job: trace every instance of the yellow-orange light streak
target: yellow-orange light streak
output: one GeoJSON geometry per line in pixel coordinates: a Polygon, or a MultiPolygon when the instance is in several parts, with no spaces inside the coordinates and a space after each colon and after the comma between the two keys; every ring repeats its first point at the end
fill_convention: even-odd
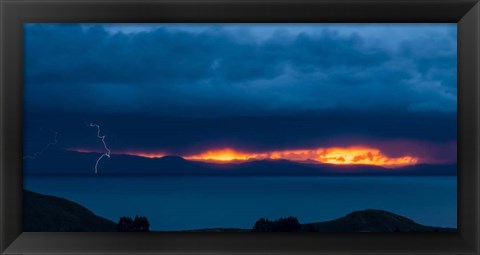
{"type": "Polygon", "coordinates": [[[117,153],[113,153],[116,154],[130,155],[143,157],[150,158],[161,158],[167,155],[163,153],[151,152],[119,152],[117,153]]]}
{"type": "Polygon", "coordinates": [[[233,161],[241,161],[257,159],[283,159],[295,161],[311,161],[319,163],[338,164],[346,165],[351,164],[373,165],[391,167],[399,167],[418,163],[418,158],[412,156],[392,157],[385,156],[379,149],[357,146],[344,148],[338,147],[309,149],[287,150],[275,151],[259,153],[254,153],[240,152],[233,149],[227,148],[216,150],[211,150],[193,155],[184,156],[184,158],[191,160],[228,162],[233,161]]]}
{"type": "MultiPolygon", "coordinates": [[[[418,164],[419,158],[409,155],[398,157],[389,157],[376,148],[371,148],[364,146],[353,146],[349,147],[337,147],[323,148],[305,149],[283,150],[256,153],[250,152],[239,151],[230,148],[214,149],[196,154],[181,156],[188,160],[205,161],[209,161],[221,163],[226,163],[238,161],[269,159],[273,160],[284,159],[294,161],[309,161],[315,163],[337,164],[346,165],[353,164],[382,166],[392,168],[418,164]]],[[[118,154],[131,155],[149,158],[160,158],[168,154],[158,152],[116,151],[111,154],[118,154]]],[[[83,149],[68,149],[79,152],[96,152],[98,151],[83,149]]]]}
{"type": "Polygon", "coordinates": [[[318,155],[314,160],[324,163],[337,164],[356,164],[373,165],[382,166],[397,167],[409,165],[413,165],[418,163],[418,158],[411,156],[394,157],[389,157],[383,154],[380,150],[372,148],[360,147],[350,147],[348,148],[328,148],[318,155]]]}
{"type": "Polygon", "coordinates": [[[232,149],[226,148],[225,149],[213,150],[211,150],[194,155],[184,156],[184,158],[189,160],[212,161],[221,161],[225,162],[239,160],[247,160],[256,158],[252,156],[255,154],[249,154],[236,151],[232,149]]]}

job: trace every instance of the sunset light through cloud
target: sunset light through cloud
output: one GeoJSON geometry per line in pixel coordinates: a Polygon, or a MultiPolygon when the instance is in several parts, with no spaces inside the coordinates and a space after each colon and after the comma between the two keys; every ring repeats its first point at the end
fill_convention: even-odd
{"type": "MultiPolygon", "coordinates": [[[[179,155],[188,160],[225,163],[240,161],[257,160],[281,160],[281,159],[300,162],[320,163],[348,165],[372,165],[392,168],[418,164],[420,158],[410,155],[406,155],[398,157],[390,157],[381,152],[379,149],[362,146],[352,146],[350,147],[338,147],[305,149],[279,150],[265,152],[246,152],[228,148],[207,150],[207,151],[189,155],[179,155]]],[[[129,155],[150,158],[160,158],[169,154],[154,152],[118,151],[111,154],[124,155],[129,155]]],[[[88,152],[99,153],[98,151],[82,149],[68,149],[72,151],[87,153],[88,152]]]]}
{"type": "Polygon", "coordinates": [[[399,167],[418,163],[418,158],[411,156],[393,157],[389,157],[383,154],[379,149],[364,147],[348,147],[344,148],[336,147],[330,148],[303,149],[293,150],[285,150],[257,153],[251,153],[241,152],[230,149],[211,150],[193,155],[184,156],[184,158],[191,160],[208,161],[216,161],[225,162],[232,161],[255,160],[268,159],[275,160],[282,159],[294,161],[311,161],[319,163],[338,164],[354,164],[373,165],[389,167],[399,167]]]}
{"type": "Polygon", "coordinates": [[[212,161],[222,161],[226,162],[230,161],[245,160],[265,158],[265,154],[258,154],[244,153],[236,151],[232,149],[211,150],[198,154],[186,156],[183,158],[191,160],[212,161]]]}

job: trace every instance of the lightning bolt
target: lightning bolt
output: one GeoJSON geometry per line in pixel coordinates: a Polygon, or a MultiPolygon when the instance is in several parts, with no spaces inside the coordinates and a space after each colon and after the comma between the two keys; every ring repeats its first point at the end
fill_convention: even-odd
{"type": "Polygon", "coordinates": [[[56,131],[54,131],[54,141],[49,143],[41,150],[36,152],[31,155],[24,156],[23,159],[28,159],[32,160],[36,159],[36,158],[44,153],[49,147],[57,144],[58,140],[57,141],[58,132],[56,131]]]}
{"type": "Polygon", "coordinates": [[[97,136],[102,142],[106,151],[106,152],[101,155],[97,160],[95,166],[95,174],[99,173],[98,172],[98,165],[100,161],[103,157],[107,157],[110,158],[110,154],[111,152],[109,148],[107,146],[105,140],[106,136],[104,134],[103,137],[100,133],[100,126],[97,124],[91,123],[90,122],[89,127],[96,127],[97,129],[97,136]]]}

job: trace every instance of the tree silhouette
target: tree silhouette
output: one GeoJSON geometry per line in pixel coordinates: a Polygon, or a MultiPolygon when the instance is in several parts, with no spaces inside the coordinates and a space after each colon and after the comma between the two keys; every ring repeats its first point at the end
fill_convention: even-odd
{"type": "Polygon", "coordinates": [[[150,225],[147,218],[142,216],[135,216],[133,223],[135,227],[137,232],[149,232],[149,229],[150,225]]]}
{"type": "Polygon", "coordinates": [[[132,232],[133,230],[133,220],[129,217],[120,217],[119,221],[117,225],[117,231],[120,232],[132,232]]]}
{"type": "Polygon", "coordinates": [[[117,225],[117,231],[120,232],[150,232],[149,228],[150,226],[149,222],[147,218],[142,216],[135,216],[134,220],[132,220],[132,218],[125,216],[124,217],[120,217],[119,221],[117,225]]]}
{"type": "Polygon", "coordinates": [[[301,231],[301,225],[296,217],[295,217],[289,216],[291,217],[284,218],[280,218],[273,221],[263,218],[259,219],[255,224],[252,230],[254,232],[297,232],[301,231]]]}
{"type": "Polygon", "coordinates": [[[252,230],[254,232],[272,232],[272,221],[267,220],[269,219],[261,218],[255,224],[252,230]]]}

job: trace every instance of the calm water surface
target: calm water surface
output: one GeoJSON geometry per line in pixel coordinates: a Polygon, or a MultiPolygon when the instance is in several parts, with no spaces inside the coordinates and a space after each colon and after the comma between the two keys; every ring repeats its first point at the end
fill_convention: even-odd
{"type": "Polygon", "coordinates": [[[117,222],[119,217],[140,215],[148,217],[152,230],[180,230],[219,227],[230,227],[251,228],[260,217],[274,218],[290,216],[296,216],[301,223],[314,222],[334,219],[356,210],[371,209],[384,209],[407,217],[421,224],[435,226],[456,227],[456,202],[457,192],[456,177],[155,177],[55,176],[24,176],[24,187],[28,190],[45,194],[59,196],[83,205],[98,215],[117,222]]]}

